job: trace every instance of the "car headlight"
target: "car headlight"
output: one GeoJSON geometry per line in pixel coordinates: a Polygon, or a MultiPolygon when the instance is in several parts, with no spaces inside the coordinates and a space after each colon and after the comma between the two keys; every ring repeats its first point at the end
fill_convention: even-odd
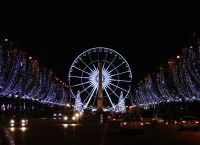
{"type": "Polygon", "coordinates": [[[10,123],[14,123],[15,122],[12,118],[12,120],[10,120],[10,123]]]}
{"type": "Polygon", "coordinates": [[[22,118],[21,123],[25,123],[25,120],[23,119],[22,118]]]}
{"type": "Polygon", "coordinates": [[[72,119],[73,120],[77,119],[73,116],[72,119]]]}
{"type": "Polygon", "coordinates": [[[64,120],[67,120],[69,118],[66,116],[65,115],[64,120]]]}
{"type": "Polygon", "coordinates": [[[77,112],[75,115],[78,119],[79,115],[77,112]]]}

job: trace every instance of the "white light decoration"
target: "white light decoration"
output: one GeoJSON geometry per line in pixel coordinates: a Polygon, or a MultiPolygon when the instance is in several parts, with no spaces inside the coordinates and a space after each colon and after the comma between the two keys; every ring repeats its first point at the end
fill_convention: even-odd
{"type": "Polygon", "coordinates": [[[77,96],[75,99],[74,110],[76,112],[83,112],[83,103],[81,101],[80,92],[78,89],[77,96]]]}
{"type": "Polygon", "coordinates": [[[119,101],[115,109],[115,112],[119,112],[124,113],[126,112],[125,100],[124,102],[123,92],[121,90],[119,101]]]}
{"type": "Polygon", "coordinates": [[[72,97],[76,99],[78,97],[77,92],[79,89],[82,104],[84,105],[83,108],[84,109],[91,105],[91,106],[96,107],[97,100],[99,71],[98,65],[101,60],[102,63],[102,79],[103,101],[106,106],[112,106],[109,108],[115,110],[115,107],[119,104],[120,93],[123,92],[123,100],[125,101],[130,93],[132,77],[131,69],[130,69],[129,65],[122,55],[115,51],[108,48],[102,47],[96,47],[87,50],[82,53],[75,59],[70,68],[68,76],[69,87],[71,92],[72,97]]]}

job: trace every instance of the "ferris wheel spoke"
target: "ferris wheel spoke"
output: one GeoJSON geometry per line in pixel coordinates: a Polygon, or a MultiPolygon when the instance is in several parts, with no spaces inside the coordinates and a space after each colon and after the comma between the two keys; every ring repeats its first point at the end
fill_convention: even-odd
{"type": "Polygon", "coordinates": [[[93,70],[80,58],[78,58],[82,61],[80,62],[84,62],[83,63],[86,67],[90,69],[91,73],[93,70]]]}
{"type": "Polygon", "coordinates": [[[91,92],[91,93],[87,102],[85,106],[84,105],[84,109],[87,108],[88,105],[94,93],[97,88],[98,85],[95,85],[91,92]]]}
{"type": "Polygon", "coordinates": [[[120,82],[132,82],[129,80],[120,80],[114,79],[110,79],[111,81],[120,82]]]}
{"type": "Polygon", "coordinates": [[[113,84],[114,83],[109,83],[109,85],[111,85],[117,88],[126,92],[127,93],[128,93],[130,92],[120,87],[113,84]]]}
{"type": "Polygon", "coordinates": [[[111,99],[110,95],[109,94],[105,88],[105,91],[110,102],[113,108],[115,108],[115,106],[111,99]]]}
{"type": "Polygon", "coordinates": [[[97,69],[93,62],[93,61],[89,52],[88,53],[89,58],[92,63],[92,65],[94,68],[95,71],[97,69]]]}
{"type": "Polygon", "coordinates": [[[116,97],[119,98],[119,94],[118,96],[115,91],[112,91],[114,90],[109,87],[111,86],[107,86],[107,89],[108,87],[110,91],[114,93],[112,94],[115,94],[116,97]]]}
{"type": "MultiPolygon", "coordinates": [[[[95,89],[97,90],[98,84],[93,85],[95,84],[91,84],[90,87],[92,85],[93,86],[92,90],[88,93],[87,97],[84,99],[83,103],[85,103],[88,99],[90,95],[94,88],[95,89]]],[[[89,88],[88,86],[87,88],[89,88]]],[[[83,92],[83,91],[82,90],[82,92],[83,92]]]]}
{"type": "Polygon", "coordinates": [[[70,88],[79,86],[90,83],[90,81],[82,83],[81,83],[74,85],[70,86],[72,87],[70,88]]]}
{"type": "Polygon", "coordinates": [[[110,76],[114,76],[123,74],[130,73],[130,71],[126,71],[122,72],[110,75],[110,76]]]}
{"type": "Polygon", "coordinates": [[[105,58],[103,62],[102,69],[104,69],[104,67],[107,57],[108,53],[107,51],[105,58]]]}
{"type": "Polygon", "coordinates": [[[89,77],[76,76],[69,76],[72,78],[84,78],[89,79],[89,77]]]}
{"type": "Polygon", "coordinates": [[[93,86],[95,85],[91,84],[89,86],[85,88],[81,91],[80,90],[80,94],[86,91],[88,91],[86,90],[93,86]]]}
{"type": "Polygon", "coordinates": [[[114,61],[117,57],[117,54],[112,60],[108,66],[105,71],[107,71],[113,63],[114,61]]]}
{"type": "Polygon", "coordinates": [[[126,62],[123,62],[117,66],[110,71],[108,72],[110,73],[115,70],[119,67],[125,63],[126,62]]]}
{"type": "Polygon", "coordinates": [[[91,75],[91,74],[77,67],[73,66],[75,68],[80,71],[85,73],[89,75],[91,75]]]}

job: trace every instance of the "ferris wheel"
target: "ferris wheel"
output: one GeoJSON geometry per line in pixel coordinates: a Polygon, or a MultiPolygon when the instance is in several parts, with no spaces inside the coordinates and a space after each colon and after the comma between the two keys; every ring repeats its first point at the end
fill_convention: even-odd
{"type": "Polygon", "coordinates": [[[129,96],[131,88],[132,73],[129,65],[122,55],[115,51],[111,49],[103,47],[94,47],[83,52],[74,60],[71,66],[69,71],[68,78],[71,96],[76,99],[77,98],[81,99],[80,102],[82,103],[84,110],[88,107],[93,107],[97,106],[97,100],[99,76],[99,61],[102,65],[102,84],[103,100],[104,106],[110,107],[114,110],[119,103],[119,99],[125,101],[129,96]]]}

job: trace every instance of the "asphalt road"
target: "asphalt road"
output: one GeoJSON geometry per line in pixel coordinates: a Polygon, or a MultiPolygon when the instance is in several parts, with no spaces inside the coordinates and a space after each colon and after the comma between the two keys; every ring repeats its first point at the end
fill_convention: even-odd
{"type": "Polygon", "coordinates": [[[200,145],[199,135],[200,137],[200,132],[194,132],[190,130],[186,131],[178,131],[176,127],[171,126],[167,127],[161,125],[154,128],[149,127],[145,128],[144,133],[140,133],[136,132],[121,134],[118,127],[111,124],[106,123],[101,126],[98,122],[96,116],[87,116],[80,120],[79,124],[74,125],[70,124],[65,124],[60,120],[47,119],[45,118],[32,120],[27,128],[22,129],[21,127],[13,129],[5,126],[1,126],[1,142],[0,140],[1,145],[46,145],[132,145],[130,144],[139,145],[169,145],[173,144],[173,145],[177,144],[186,145],[200,145]]]}

